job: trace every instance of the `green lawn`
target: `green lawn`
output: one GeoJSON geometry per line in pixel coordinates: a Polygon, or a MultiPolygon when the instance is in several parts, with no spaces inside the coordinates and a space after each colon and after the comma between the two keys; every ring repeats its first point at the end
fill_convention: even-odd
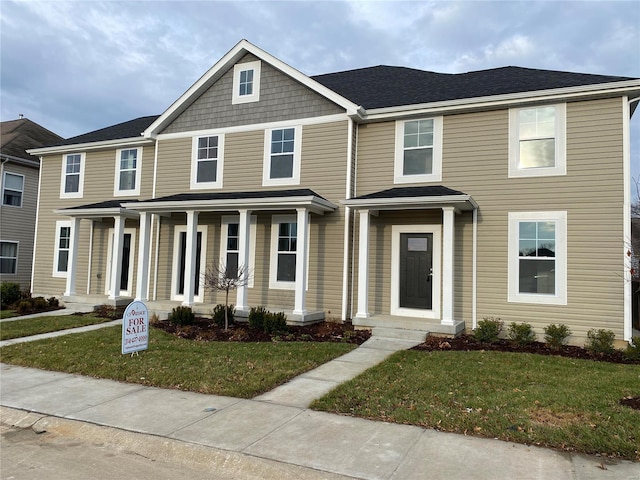
{"type": "Polygon", "coordinates": [[[640,461],[640,411],[620,405],[618,401],[623,397],[640,395],[640,366],[615,364],[518,353],[484,352],[433,352],[403,351],[395,354],[386,361],[340,387],[311,405],[315,409],[454,432],[594,454],[598,453],[640,461]]]}
{"type": "Polygon", "coordinates": [[[67,315],[45,316],[14,320],[0,323],[0,340],[6,340],[14,338],[22,337],[51,332],[111,321],[113,319],[97,317],[88,313],[87,315],[67,315]]]}
{"type": "Polygon", "coordinates": [[[14,310],[7,309],[5,310],[0,310],[0,319],[2,319],[14,317],[18,315],[16,311],[14,310]]]}
{"type": "Polygon", "coordinates": [[[0,351],[1,362],[18,365],[66,372],[166,388],[174,388],[197,392],[245,398],[250,398],[270,390],[296,376],[352,350],[356,345],[343,343],[285,342],[244,343],[238,342],[200,342],[178,338],[157,329],[151,329],[148,350],[140,352],[139,356],[121,355],[121,327],[108,327],[99,330],[3,347],[0,351]]]}

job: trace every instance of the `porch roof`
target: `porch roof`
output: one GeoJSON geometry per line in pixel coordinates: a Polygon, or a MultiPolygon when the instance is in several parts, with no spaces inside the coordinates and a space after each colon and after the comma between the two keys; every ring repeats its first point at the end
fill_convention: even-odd
{"type": "Polygon", "coordinates": [[[287,190],[276,190],[237,192],[204,192],[179,194],[141,201],[133,202],[123,201],[124,208],[133,209],[139,212],[168,213],[178,211],[195,210],[200,212],[211,211],[237,211],[242,209],[253,210],[276,210],[305,208],[314,213],[321,214],[335,210],[338,207],[310,189],[289,189],[287,190]]]}
{"type": "Polygon", "coordinates": [[[438,186],[397,187],[368,194],[341,201],[345,205],[357,209],[386,210],[411,209],[431,209],[452,206],[461,210],[472,210],[479,207],[470,195],[440,185],[438,186]]]}
{"type": "Polygon", "coordinates": [[[139,218],[139,212],[131,208],[138,200],[108,200],[106,201],[55,210],[54,213],[71,217],[88,218],[98,218],[118,216],[123,216],[129,218],[139,218]],[[126,208],[122,205],[126,202],[132,206],[126,208]]]}

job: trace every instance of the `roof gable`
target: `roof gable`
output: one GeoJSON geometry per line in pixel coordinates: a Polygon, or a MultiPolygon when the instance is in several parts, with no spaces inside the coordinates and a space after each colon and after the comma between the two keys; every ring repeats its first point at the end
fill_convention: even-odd
{"type": "Polygon", "coordinates": [[[26,118],[16,120],[3,122],[0,123],[1,140],[0,141],[0,151],[4,155],[22,159],[38,161],[38,158],[27,153],[26,150],[42,146],[59,141],[63,138],[38,124],[26,118]]]}

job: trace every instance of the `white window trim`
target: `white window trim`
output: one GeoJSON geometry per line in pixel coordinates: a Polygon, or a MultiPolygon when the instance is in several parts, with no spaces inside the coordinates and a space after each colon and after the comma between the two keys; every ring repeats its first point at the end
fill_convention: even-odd
{"type": "Polygon", "coordinates": [[[395,126],[395,144],[394,167],[394,184],[429,182],[442,181],[442,156],[443,134],[443,116],[436,117],[405,120],[397,120],[395,126]],[[404,126],[407,121],[428,120],[431,119],[434,121],[432,174],[404,175],[404,126]]]}
{"type": "MultiPolygon", "coordinates": [[[[56,222],[55,241],[54,250],[53,265],[53,269],[52,276],[59,278],[67,278],[67,271],[59,271],[58,267],[60,236],[60,232],[61,228],[66,227],[70,227],[70,240],[73,236],[73,222],[69,220],[60,220],[56,222]]],[[[71,252],[69,248],[69,259],[71,256],[71,252]]]]}
{"type": "Polygon", "coordinates": [[[203,189],[218,189],[223,187],[224,141],[224,134],[214,134],[195,135],[192,140],[192,153],[191,172],[190,187],[192,190],[203,189]],[[198,152],[198,142],[200,138],[211,137],[218,136],[218,152],[216,172],[216,182],[197,182],[198,152]]]}
{"type": "MultiPolygon", "coordinates": [[[[247,270],[249,277],[248,288],[254,288],[254,276],[253,274],[255,266],[256,231],[257,229],[257,219],[256,215],[251,215],[250,220],[249,247],[249,264],[247,270]]],[[[239,223],[239,215],[223,215],[221,221],[221,233],[220,256],[220,265],[226,265],[227,251],[228,224],[233,223],[239,223]]]]}
{"type": "Polygon", "coordinates": [[[390,314],[393,315],[434,319],[440,319],[441,313],[441,252],[442,248],[441,241],[441,225],[392,225],[391,270],[391,297],[390,314]],[[433,235],[432,282],[433,287],[432,294],[432,310],[420,309],[413,309],[399,306],[399,295],[400,277],[399,273],[400,255],[400,235],[403,233],[429,233],[433,235]]]}
{"type": "MultiPolygon", "coordinates": [[[[176,277],[176,273],[179,267],[179,259],[180,252],[179,248],[180,234],[187,232],[187,225],[177,225],[174,229],[173,260],[171,274],[171,300],[184,301],[184,294],[177,294],[178,286],[178,282],[176,277]]],[[[206,270],[206,262],[207,232],[208,230],[207,225],[198,225],[197,229],[197,233],[201,233],[202,238],[201,243],[200,268],[199,277],[199,295],[194,295],[194,302],[198,303],[202,303],[204,298],[204,274],[206,270]]]]}
{"type": "Polygon", "coordinates": [[[263,186],[275,186],[300,185],[301,156],[302,144],[302,125],[290,125],[274,128],[265,129],[264,142],[263,173],[263,186]],[[283,130],[284,129],[293,128],[295,132],[293,159],[292,178],[278,178],[274,179],[270,178],[271,170],[271,139],[273,130],[283,130]]]}
{"type": "Polygon", "coordinates": [[[531,109],[536,107],[513,108],[509,110],[509,178],[528,177],[553,176],[566,175],[566,103],[547,105],[555,108],[555,155],[556,165],[552,167],[526,168],[519,168],[519,163],[520,141],[518,115],[521,110],[531,109]]]}
{"type": "Polygon", "coordinates": [[[114,175],[114,196],[140,196],[140,188],[142,177],[141,178],[142,172],[141,172],[143,153],[143,147],[132,147],[128,148],[116,149],[115,177],[114,175]],[[127,150],[137,150],[136,177],[135,188],[132,190],[119,190],[120,180],[120,168],[121,152],[127,150]]]}
{"type": "MultiPolygon", "coordinates": [[[[269,275],[269,289],[295,290],[296,282],[285,282],[277,280],[278,245],[279,223],[297,223],[297,215],[272,215],[271,232],[270,260],[269,275]]],[[[306,284],[308,291],[309,261],[310,256],[308,253],[307,258],[307,273],[306,284]]],[[[310,245],[310,222],[307,222],[307,237],[308,245],[310,245]]],[[[296,266],[298,261],[298,256],[300,251],[298,247],[296,250],[296,266]]]]}
{"type": "Polygon", "coordinates": [[[567,211],[546,211],[544,212],[509,212],[508,217],[508,302],[523,303],[559,305],[567,305],[567,211]],[[555,281],[556,291],[555,295],[541,294],[519,293],[519,221],[551,221],[555,222],[556,241],[555,264],[556,277],[555,281]]]}
{"type": "Polygon", "coordinates": [[[8,243],[15,244],[16,246],[16,253],[15,257],[0,257],[3,258],[15,258],[15,271],[12,273],[2,273],[3,276],[17,275],[18,274],[19,262],[19,242],[17,241],[5,240],[0,240],[0,243],[8,243]]]}
{"type": "MultiPolygon", "coordinates": [[[[2,178],[2,197],[0,201],[2,206],[3,207],[18,208],[22,208],[24,201],[25,177],[25,175],[18,173],[13,172],[5,171],[2,178]],[[20,205],[12,205],[4,203],[4,196],[6,184],[6,175],[12,175],[22,177],[22,187],[20,199],[20,205]]],[[[9,189],[13,191],[18,191],[16,190],[9,189]]]]}
{"type": "MultiPolygon", "coordinates": [[[[131,235],[130,253],[129,270],[128,274],[129,280],[128,290],[120,290],[116,296],[130,296],[133,290],[134,280],[134,264],[137,264],[135,256],[137,244],[136,243],[136,228],[125,228],[122,233],[131,235]]],[[[111,295],[111,291],[110,287],[112,267],[113,254],[114,228],[108,228],[108,235],[107,262],[106,268],[105,295],[111,295]]]]}
{"type": "Polygon", "coordinates": [[[62,162],[60,192],[60,198],[83,198],[84,177],[86,157],[86,153],[82,152],[76,152],[74,153],[67,153],[62,155],[62,162]],[[66,171],[67,157],[70,155],[80,155],[80,164],[79,181],[78,192],[65,192],[66,177],[67,175],[66,171]]]}
{"type": "Polygon", "coordinates": [[[252,62],[247,62],[234,65],[233,82],[232,104],[239,104],[259,101],[260,93],[261,61],[254,61],[252,62]],[[254,73],[253,78],[253,93],[250,95],[246,95],[240,96],[239,92],[240,82],[240,75],[242,71],[246,71],[252,69],[254,73]]]}

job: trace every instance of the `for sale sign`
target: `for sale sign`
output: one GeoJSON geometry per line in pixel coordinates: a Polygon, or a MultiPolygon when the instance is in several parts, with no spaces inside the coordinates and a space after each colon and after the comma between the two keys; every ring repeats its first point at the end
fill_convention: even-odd
{"type": "Polygon", "coordinates": [[[145,304],[139,301],[134,301],[127,306],[123,316],[122,329],[122,354],[137,352],[148,348],[148,310],[145,304]]]}

